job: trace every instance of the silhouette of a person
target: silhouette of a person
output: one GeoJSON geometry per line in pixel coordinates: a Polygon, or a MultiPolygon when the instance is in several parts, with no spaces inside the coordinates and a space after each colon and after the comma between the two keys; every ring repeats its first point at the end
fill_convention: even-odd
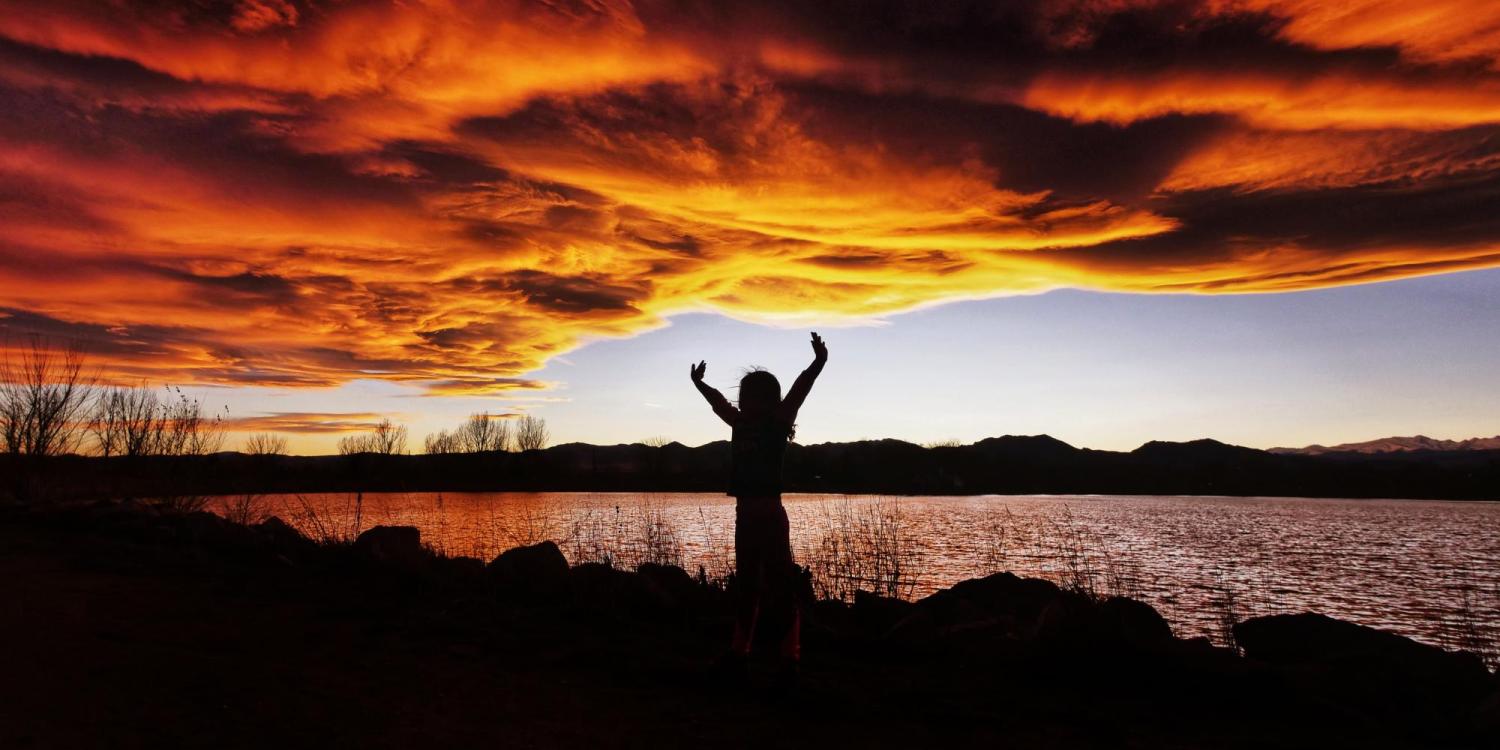
{"type": "Polygon", "coordinates": [[[787,515],[781,501],[783,453],[794,434],[797,413],[826,362],[828,350],[818,333],[811,333],[814,360],[798,377],[783,399],[779,382],[772,373],[760,369],[747,373],[740,381],[738,407],[732,405],[719,391],[703,382],[706,360],[689,369],[693,383],[718,415],[732,430],[732,470],[728,494],[736,497],[735,552],[736,619],[730,651],[723,668],[742,677],[758,623],[769,609],[783,616],[774,619],[787,629],[781,635],[782,679],[795,679],[799,663],[801,614],[797,591],[798,572],[791,550],[787,515]]]}

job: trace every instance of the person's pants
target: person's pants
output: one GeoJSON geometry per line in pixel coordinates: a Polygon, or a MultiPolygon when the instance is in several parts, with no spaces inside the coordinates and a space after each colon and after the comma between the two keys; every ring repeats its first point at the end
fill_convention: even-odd
{"type": "Polygon", "coordinates": [[[737,503],[735,532],[736,560],[735,579],[736,615],[732,649],[741,656],[750,654],[758,625],[773,628],[780,637],[780,653],[785,658],[796,660],[800,658],[800,633],[801,615],[797,590],[797,571],[791,550],[788,519],[779,498],[740,498],[737,503]]]}

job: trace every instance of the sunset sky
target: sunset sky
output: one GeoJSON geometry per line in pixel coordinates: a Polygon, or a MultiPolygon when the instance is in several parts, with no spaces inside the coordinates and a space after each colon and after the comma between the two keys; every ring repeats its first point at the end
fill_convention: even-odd
{"type": "Polygon", "coordinates": [[[658,435],[694,444],[725,436],[687,381],[689,361],[709,360],[708,381],[727,389],[745,365],[767,365],[787,382],[808,360],[807,330],[824,333],[833,358],[801,418],[802,442],[889,436],[918,441],[1046,432],[1083,447],[1130,449],[1146,440],[1210,437],[1260,448],[1421,433],[1452,439],[1500,433],[1500,267],[1500,3],[1474,1],[1302,0],[762,3],[163,0],[0,2],[0,336],[15,347],[33,332],[84,347],[105,382],[183,385],[230,412],[235,431],[282,431],[298,452],[329,452],[337,438],[389,414],[420,438],[475,411],[545,416],[557,441],[625,442],[658,435]]]}

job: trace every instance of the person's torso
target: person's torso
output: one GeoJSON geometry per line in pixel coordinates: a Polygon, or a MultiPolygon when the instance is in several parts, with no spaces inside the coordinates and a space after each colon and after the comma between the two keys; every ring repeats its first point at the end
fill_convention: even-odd
{"type": "Polygon", "coordinates": [[[763,495],[779,496],[781,492],[782,474],[782,461],[788,442],[789,426],[774,416],[758,418],[742,418],[732,427],[732,468],[729,494],[737,497],[763,495]]]}

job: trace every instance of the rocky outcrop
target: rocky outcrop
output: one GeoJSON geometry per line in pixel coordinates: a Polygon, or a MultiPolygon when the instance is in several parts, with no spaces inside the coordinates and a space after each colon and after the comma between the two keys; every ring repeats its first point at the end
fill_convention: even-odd
{"type": "Polygon", "coordinates": [[[367,559],[379,563],[405,567],[418,566],[428,558],[428,553],[422,548],[419,528],[412,526],[376,526],[360,534],[353,545],[355,552],[367,559]]]}

